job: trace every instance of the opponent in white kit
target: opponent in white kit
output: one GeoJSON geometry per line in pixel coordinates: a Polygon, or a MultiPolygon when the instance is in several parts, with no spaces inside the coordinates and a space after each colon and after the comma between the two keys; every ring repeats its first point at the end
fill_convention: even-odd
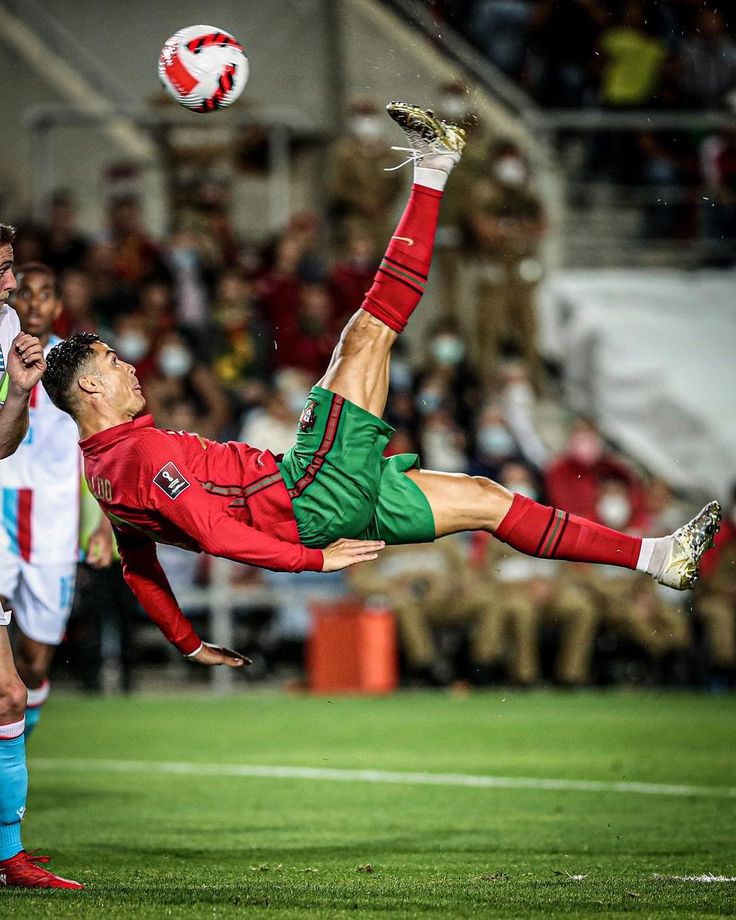
{"type": "MultiPolygon", "coordinates": [[[[19,887],[80,889],[84,885],[59,877],[42,867],[49,858],[24,850],[21,839],[21,822],[26,809],[27,781],[24,736],[27,691],[15,668],[7,629],[11,615],[0,607],[0,886],[19,887]]],[[[30,394],[46,369],[42,347],[38,339],[21,332],[18,317],[7,302],[17,286],[13,270],[13,242],[16,234],[11,226],[0,223],[0,378],[9,377],[6,395],[0,407],[0,467],[19,445],[27,431],[30,394]]]]}
{"type": "MultiPolygon", "coordinates": [[[[42,386],[36,385],[30,396],[28,433],[14,454],[0,465],[0,519],[6,539],[0,538],[0,600],[12,610],[19,633],[15,651],[16,669],[29,691],[25,733],[27,738],[39,720],[41,709],[49,694],[48,674],[56,647],[62,642],[72,603],[79,550],[79,522],[81,467],[77,430],[71,418],[53,405],[42,386]]],[[[29,263],[16,270],[18,288],[12,300],[23,331],[38,338],[46,354],[60,339],[52,334],[52,327],[62,308],[53,271],[42,263],[29,263]]],[[[87,560],[93,564],[110,564],[113,536],[105,518],[91,539],[87,560]]]]}

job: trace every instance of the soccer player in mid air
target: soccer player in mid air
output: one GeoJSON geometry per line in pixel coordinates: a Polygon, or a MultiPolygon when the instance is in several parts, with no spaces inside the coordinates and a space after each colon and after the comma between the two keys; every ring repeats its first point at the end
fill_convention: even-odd
{"type": "MultiPolygon", "coordinates": [[[[28,432],[14,454],[0,465],[0,510],[2,527],[9,538],[7,545],[0,545],[0,603],[13,611],[16,627],[15,660],[19,676],[28,689],[25,729],[26,741],[37,724],[50,689],[48,674],[56,647],[61,643],[72,604],[79,551],[79,524],[81,461],[74,421],[52,404],[40,383],[31,390],[28,432]]],[[[51,330],[62,309],[54,271],[40,263],[29,263],[16,269],[17,288],[12,301],[23,330],[39,339],[45,354],[60,341],[51,330]]],[[[105,519],[90,537],[86,561],[95,568],[110,564],[112,557],[112,534],[109,522],[105,519]]]]}
{"type": "MultiPolygon", "coordinates": [[[[0,886],[18,887],[82,889],[82,884],[56,876],[41,866],[49,860],[24,850],[21,841],[21,822],[25,813],[28,782],[24,738],[27,691],[16,670],[8,634],[10,613],[0,607],[0,886]]],[[[16,231],[8,225],[0,224],[0,377],[8,376],[8,383],[0,411],[0,464],[12,455],[26,434],[28,426],[28,410],[31,394],[40,380],[45,367],[42,347],[38,339],[20,331],[19,318],[7,302],[17,286],[13,270],[13,243],[16,231]]],[[[5,533],[0,530],[0,539],[6,539],[5,533]]]]}
{"type": "Polygon", "coordinates": [[[699,561],[718,527],[720,508],[713,501],[691,522],[663,539],[643,539],[624,534],[510,492],[486,478],[420,470],[416,455],[382,456],[393,431],[382,419],[387,396],[391,347],[419,301],[427,280],[443,188],[464,147],[464,131],[437,120],[431,112],[403,103],[390,103],[386,110],[408,135],[415,176],[409,202],[361,308],[346,325],[323,379],[313,388],[299,422],[295,446],[282,457],[240,443],[219,444],[188,433],[157,430],[142,411],[146,403],[132,367],[92,334],[76,335],[50,351],[43,382],[52,400],[78,422],[88,484],[117,531],[125,578],[149,615],[183,654],[203,664],[242,665],[242,656],[202,642],[179,608],[156,558],[155,542],[164,542],[276,570],[334,571],[375,557],[385,544],[420,543],[460,531],[484,530],[526,554],[549,558],[610,564],[646,572],[663,584],[684,590],[695,581],[699,561]]]}

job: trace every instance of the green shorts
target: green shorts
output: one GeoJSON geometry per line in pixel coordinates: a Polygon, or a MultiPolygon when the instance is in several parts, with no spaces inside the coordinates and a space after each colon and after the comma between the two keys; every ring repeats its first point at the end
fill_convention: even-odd
{"type": "Polygon", "coordinates": [[[382,539],[389,545],[428,542],[435,540],[434,518],[429,503],[421,490],[405,473],[419,467],[417,454],[401,454],[384,458],[383,453],[394,431],[387,423],[340,396],[319,387],[313,387],[299,422],[296,443],[283,457],[279,465],[291,498],[301,540],[307,546],[321,548],[339,538],[382,539]]]}

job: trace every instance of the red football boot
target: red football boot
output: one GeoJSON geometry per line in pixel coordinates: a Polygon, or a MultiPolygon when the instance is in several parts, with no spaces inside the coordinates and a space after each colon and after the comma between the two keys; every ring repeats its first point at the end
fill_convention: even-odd
{"type": "Polygon", "coordinates": [[[85,888],[82,883],[60,877],[41,867],[40,863],[46,864],[50,861],[48,856],[36,855],[36,851],[29,852],[22,850],[12,858],[0,862],[0,886],[30,888],[54,888],[79,890],[85,888]]]}

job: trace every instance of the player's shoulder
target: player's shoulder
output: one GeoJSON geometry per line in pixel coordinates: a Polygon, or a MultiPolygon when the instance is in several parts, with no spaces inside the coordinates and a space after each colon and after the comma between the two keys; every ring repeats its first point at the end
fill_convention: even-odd
{"type": "Polygon", "coordinates": [[[157,471],[165,464],[169,462],[185,463],[187,454],[186,447],[180,433],[151,426],[143,426],[138,428],[133,428],[129,436],[121,446],[130,462],[137,464],[140,470],[148,474],[154,467],[157,471]]]}
{"type": "Polygon", "coordinates": [[[21,330],[20,322],[17,312],[7,303],[0,306],[0,342],[5,350],[21,330]]]}

